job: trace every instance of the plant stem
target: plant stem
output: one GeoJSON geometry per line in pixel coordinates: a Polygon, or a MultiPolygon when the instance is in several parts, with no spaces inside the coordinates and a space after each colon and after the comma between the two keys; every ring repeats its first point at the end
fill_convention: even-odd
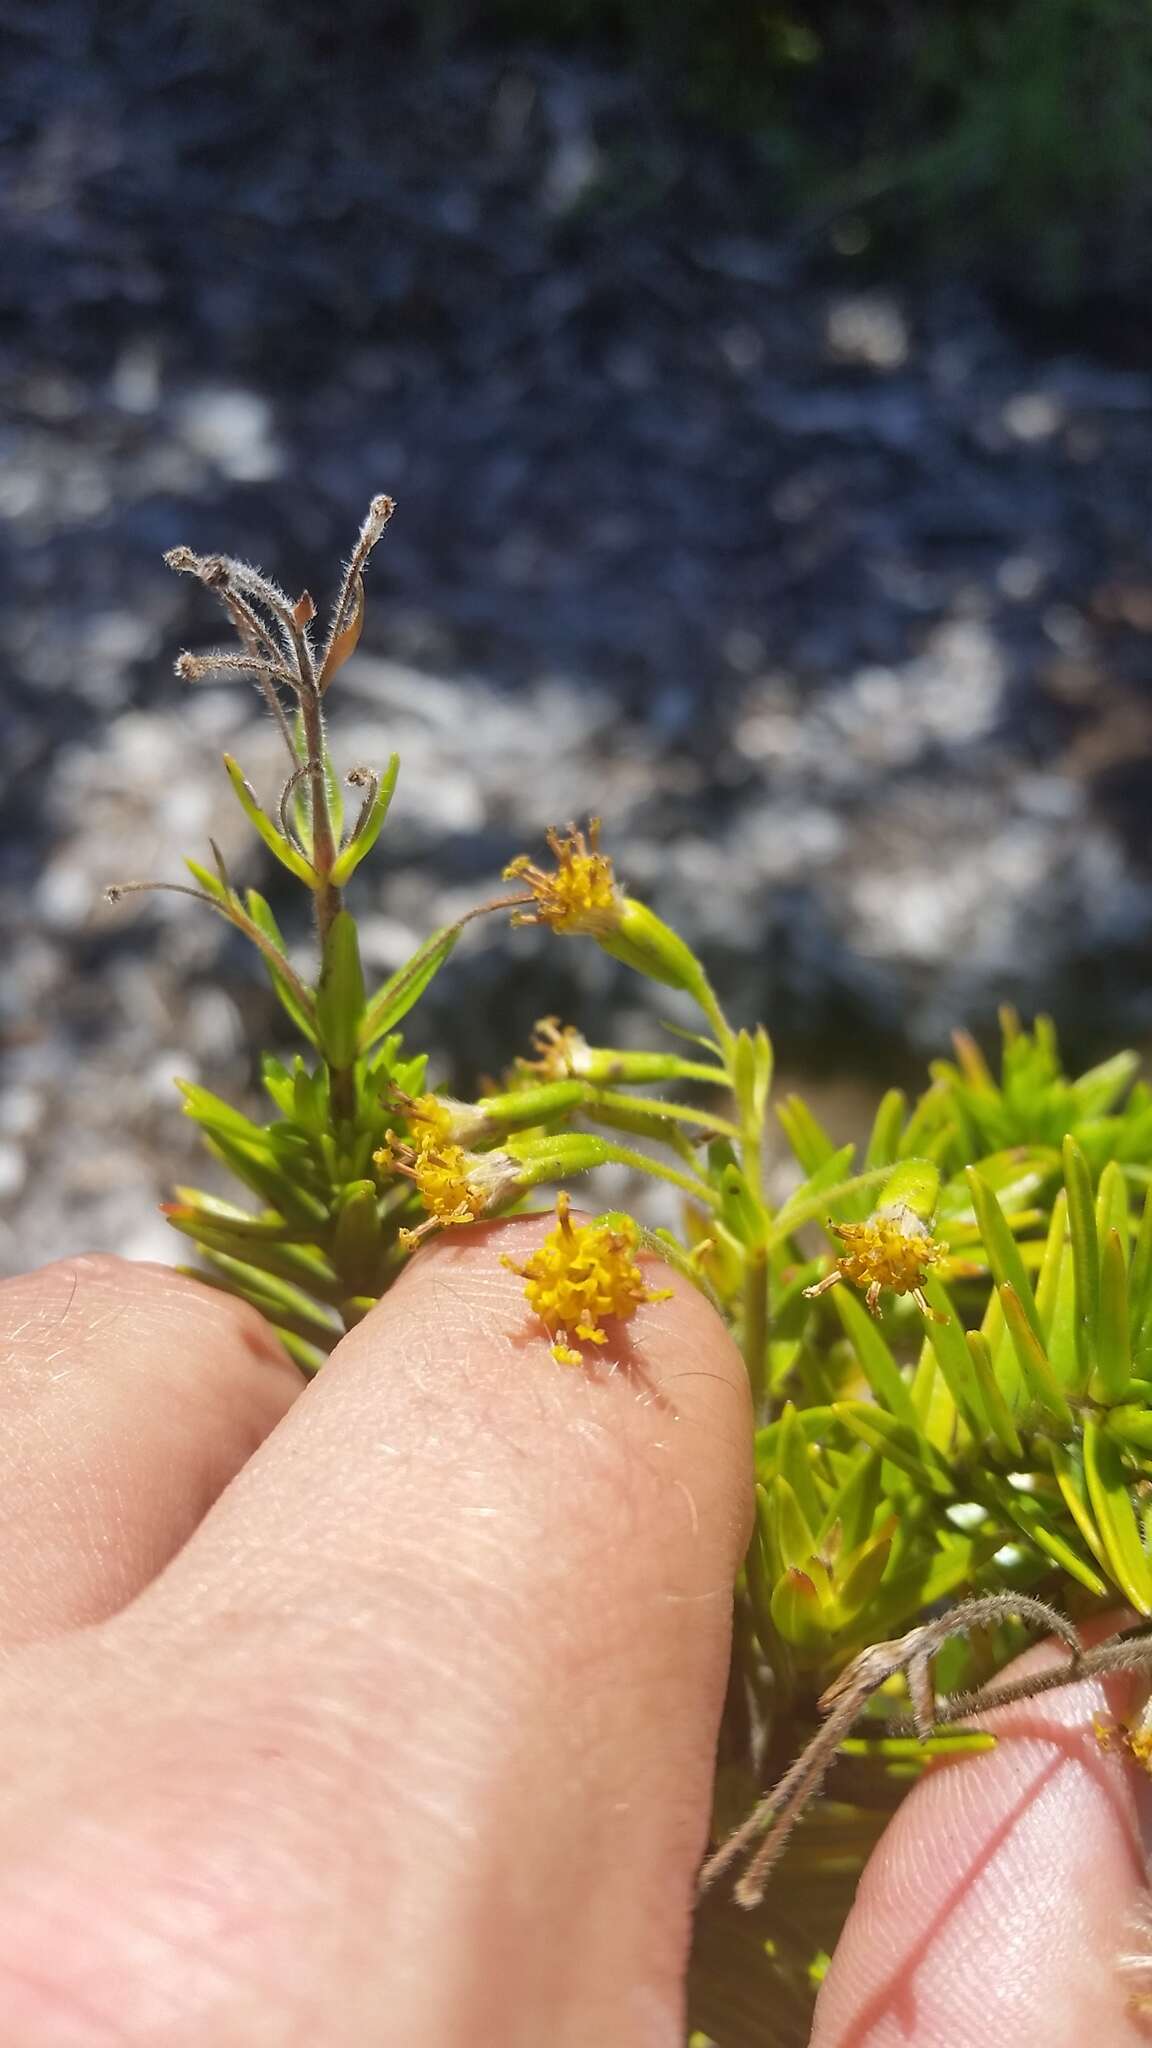
{"type": "Polygon", "coordinates": [[[304,632],[298,628],[294,635],[302,682],[301,711],[309,782],[312,836],[311,859],[318,880],[314,895],[317,930],[322,952],[331,926],[342,906],[342,893],[329,879],[337,857],[328,799],[326,743],[322,708],[309,647],[304,632]]]}
{"type": "MultiPolygon", "coordinates": [[[[343,905],[342,891],[330,879],[337,855],[328,797],[328,765],[322,705],[308,638],[302,628],[294,627],[293,636],[302,687],[300,701],[310,798],[311,826],[311,859],[317,880],[313,894],[317,932],[322,962],[330,930],[343,905]]],[[[331,1108],[335,1120],[351,1123],[358,1104],[354,1069],[328,1063],[331,1108]]]]}
{"type": "Polygon", "coordinates": [[[698,984],[694,991],[695,998],[715,1034],[730,1082],[732,1075],[732,1063],[736,1042],[736,1035],[729,1024],[709,979],[701,966],[698,984]]]}
{"type": "Polygon", "coordinates": [[[743,1353],[749,1377],[755,1419],[758,1424],[766,1420],[767,1368],[769,1270],[767,1248],[762,1242],[745,1248],[743,1292],[743,1353]]]}

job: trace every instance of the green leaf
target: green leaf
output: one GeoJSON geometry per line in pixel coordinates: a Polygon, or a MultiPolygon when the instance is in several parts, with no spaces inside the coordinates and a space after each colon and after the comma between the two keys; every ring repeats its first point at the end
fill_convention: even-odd
{"type": "Polygon", "coordinates": [[[342,909],[334,919],[325,939],[323,967],[316,993],[316,1011],[319,1036],[325,1056],[332,1067],[342,1070],[351,1067],[357,1056],[365,1005],[365,994],[356,923],[349,911],[342,909]]]}
{"type": "Polygon", "coordinates": [[[901,1133],[907,1108],[907,1099],[903,1091],[893,1087],[885,1093],[877,1109],[867,1147],[864,1163],[866,1168],[875,1168],[894,1164],[899,1155],[901,1133]]]}
{"type": "Polygon", "coordinates": [[[789,1483],[809,1528],[809,1547],[802,1557],[788,1557],[785,1562],[802,1562],[816,1550],[815,1531],[823,1521],[824,1507],[815,1481],[807,1440],[802,1430],[794,1403],[787,1401],[782,1411],[776,1445],[777,1474],[789,1483]]]}
{"type": "Polygon", "coordinates": [[[1109,1160],[1101,1172],[1097,1190],[1096,1221],[1098,1241],[1103,1242],[1111,1228],[1118,1230],[1127,1249],[1129,1224],[1129,1202],[1127,1185],[1123,1170],[1115,1160],[1109,1160]]]}
{"type": "Polygon", "coordinates": [[[309,1378],[314,1377],[325,1362],[328,1354],[327,1350],[310,1343],[293,1332],[272,1321],[271,1327],[286,1351],[303,1373],[309,1378]]]}
{"type": "Polygon", "coordinates": [[[400,765],[400,756],[393,752],[380,782],[369,812],[335,862],[331,875],[331,882],[337,887],[343,887],[374,845],[385,822],[395,789],[400,765]]]}
{"type": "Polygon", "coordinates": [[[1047,1448],[1059,1489],[1080,1534],[1097,1561],[1107,1568],[1102,1542],[1091,1510],[1083,1468],[1082,1451],[1080,1445],[1066,1446],[1052,1441],[1047,1448]]]}
{"type": "Polygon", "coordinates": [[[199,887],[223,907],[227,906],[229,901],[229,891],[221,876],[191,858],[185,857],[185,865],[199,887]]]}
{"type": "Polygon", "coordinates": [[[864,1442],[881,1451],[886,1459],[911,1475],[936,1494],[951,1498],[956,1494],[956,1483],[950,1467],[944,1457],[914,1428],[896,1421],[883,1411],[868,1404],[843,1402],[833,1404],[833,1414],[864,1442]]]}
{"type": "Polygon", "coordinates": [[[836,1589],[835,1605],[838,1626],[847,1626],[868,1608],[879,1590],[892,1551],[892,1536],[891,1531],[879,1535],[859,1550],[856,1556],[845,1559],[836,1589]]]}
{"type": "Polygon", "coordinates": [[[778,1472],[767,1482],[766,1490],[769,1513],[767,1533],[774,1574],[778,1576],[792,1566],[808,1568],[815,1554],[815,1536],[793,1488],[785,1477],[778,1472]]]}
{"type": "Polygon", "coordinates": [[[877,1324],[846,1285],[841,1285],[832,1290],[833,1302],[862,1370],[878,1400],[890,1414],[916,1429],[917,1418],[911,1395],[895,1359],[877,1324]]]}
{"type": "Polygon", "coordinates": [[[338,1323],[324,1317],[319,1308],[303,1293],[284,1282],[224,1255],[205,1251],[203,1256],[210,1261],[209,1270],[198,1272],[197,1277],[245,1300],[255,1307],[271,1322],[325,1351],[332,1349],[342,1333],[338,1323]]]}
{"type": "Polygon", "coordinates": [[[245,1230],[253,1230],[258,1234],[279,1233],[288,1238],[296,1234],[294,1229],[273,1211],[267,1210],[258,1216],[221,1197],[184,1185],[177,1185],[175,1192],[178,1204],[197,1214],[226,1221],[245,1230]]]}
{"type": "Polygon", "coordinates": [[[1133,1340],[1138,1339],[1152,1308],[1152,1185],[1150,1185],[1145,1200],[1140,1224],[1133,1248],[1129,1280],[1129,1299],[1133,1340]]]}
{"type": "Polygon", "coordinates": [[[785,1642],[800,1650],[822,1649],[826,1644],[830,1631],[826,1620],[823,1601],[812,1577],[798,1566],[790,1566],[776,1583],[771,1600],[771,1616],[773,1624],[785,1642]]]}
{"type": "Polygon", "coordinates": [[[262,808],[234,757],[224,755],[224,764],[233,789],[247,817],[265,844],[283,866],[297,878],[314,890],[317,880],[315,870],[297,851],[282,831],[275,825],[262,808]]]}
{"type": "Polygon", "coordinates": [[[1090,1416],[1085,1418],[1083,1432],[1084,1471],[1090,1500],[1109,1570],[1128,1600],[1144,1615],[1152,1613],[1152,1577],[1126,1481],[1121,1446],[1090,1416]]]}
{"type": "Polygon", "coordinates": [[[941,1149],[949,1143],[950,1133],[949,1129],[950,1107],[947,1090],[937,1084],[923,1093],[913,1107],[901,1140],[900,1149],[902,1155],[915,1156],[927,1155],[938,1158],[941,1149]]]}
{"type": "Polygon", "coordinates": [[[966,1339],[975,1378],[983,1403],[992,1435],[1009,1457],[1018,1460],[1022,1457],[1022,1447],[1008,1403],[996,1377],[988,1344],[979,1333],[970,1332],[966,1339]]]}
{"type": "Polygon", "coordinates": [[[731,1063],[733,1091],[747,1129],[757,1131],[762,1127],[773,1064],[771,1043],[762,1026],[754,1034],[743,1029],[737,1033],[731,1063]]]}
{"type": "Polygon", "coordinates": [[[786,1097],[776,1108],[776,1114],[796,1158],[807,1175],[815,1174],[837,1151],[833,1141],[801,1097],[793,1094],[786,1097]]]}
{"type": "Polygon", "coordinates": [[[935,1735],[922,1742],[919,1737],[849,1737],[842,1742],[838,1753],[843,1756],[895,1761],[906,1759],[920,1765],[929,1758],[973,1755],[992,1752],[997,1746],[997,1737],[989,1732],[967,1731],[954,1735],[935,1735]]]}
{"type": "MultiPolygon", "coordinates": [[[[1062,1187],[1054,1198],[1049,1228],[1035,1290],[1035,1297],[1042,1335],[1051,1337],[1061,1270],[1067,1246],[1067,1195],[1062,1187]]],[[[1059,1371],[1059,1362],[1054,1361],[1059,1371]]]]}
{"type": "MultiPolygon", "coordinates": [[[[1053,1261],[1053,1278],[1050,1312],[1044,1314],[1044,1293],[1039,1291],[1037,1297],[1047,1328],[1047,1354],[1061,1384],[1069,1395],[1079,1399],[1086,1391],[1086,1381],[1082,1378],[1080,1351],[1078,1346],[1075,1268],[1069,1233],[1063,1243],[1056,1246],[1053,1261]]],[[[1065,1234],[1068,1230],[1066,1201],[1062,1190],[1053,1213],[1053,1228],[1049,1244],[1058,1231],[1062,1214],[1065,1234]]]]}
{"type": "Polygon", "coordinates": [[[269,1054],[264,1054],[261,1060],[261,1078],[263,1087],[282,1117],[291,1118],[295,1113],[295,1092],[293,1076],[280,1060],[269,1054]]]}
{"type": "Polygon", "coordinates": [[[873,1189],[887,1177],[887,1168],[881,1168],[844,1180],[833,1179],[829,1186],[820,1185],[826,1175],[842,1171],[855,1148],[848,1146],[835,1155],[789,1198],[775,1217],[765,1239],[770,1248],[780,1244],[805,1224],[817,1218],[823,1219],[830,1210],[840,1207],[861,1191],[873,1189]]]}
{"type": "MultiPolygon", "coordinates": [[[[995,1197],[1005,1218],[1013,1219],[1032,1202],[1039,1190],[1056,1179],[1060,1169],[1059,1153],[1052,1148],[1014,1146],[1001,1152],[988,1154],[978,1160],[977,1166],[981,1179],[995,1197]]],[[[960,1222],[976,1215],[965,1181],[953,1180],[941,1195],[940,1222],[960,1222]],[[966,1198],[962,1204],[957,1199],[961,1187],[966,1198]]]]}
{"type": "Polygon", "coordinates": [[[232,1259],[264,1275],[287,1281],[330,1305],[338,1304],[344,1291],[330,1262],[320,1250],[308,1245],[259,1240],[231,1231],[225,1222],[215,1226],[207,1220],[197,1221],[179,1212],[169,1210],[166,1217],[171,1226],[196,1243],[209,1255],[232,1259]]]}
{"type": "Polygon", "coordinates": [[[995,1503],[1006,1517],[1024,1532],[1035,1548],[1042,1552],[1098,1597],[1104,1597],[1108,1590],[1106,1583],[1079,1552],[1051,1527],[1052,1504],[1020,1490],[1007,1481],[988,1475],[975,1490],[982,1501],[995,1503]]]}
{"type": "Polygon", "coordinates": [[[1152,1410],[1142,1405],[1124,1404],[1111,1408],[1104,1422],[1104,1427],[1122,1443],[1145,1454],[1152,1452],[1152,1410]]]}
{"type": "Polygon", "coordinates": [[[383,1236],[378,1212],[376,1188],[371,1180],[360,1180],[344,1188],[341,1193],[332,1245],[333,1264],[345,1283],[345,1291],[353,1295],[376,1294],[380,1289],[383,1236]]]}
{"type": "Polygon", "coordinates": [[[1102,1250],[1097,1330],[1097,1369],[1090,1386],[1094,1397],[1108,1405],[1119,1400],[1132,1375],[1126,1252],[1119,1230],[1114,1227],[1108,1230],[1102,1250]]]}
{"type": "Polygon", "coordinates": [[[1086,1072],[1073,1083],[1069,1091],[1074,1101],[1076,1118],[1085,1120],[1103,1115],[1115,1104],[1139,1071],[1140,1061],[1138,1054],[1124,1050],[1086,1072]]]}
{"type": "Polygon", "coordinates": [[[919,1426],[937,1447],[946,1448],[952,1444],[960,1416],[953,1396],[940,1368],[938,1357],[930,1338],[925,1335],[910,1386],[910,1391],[919,1426]]]}
{"type": "Polygon", "coordinates": [[[207,1148],[221,1159],[244,1185],[252,1189],[271,1207],[290,1217],[294,1216],[306,1223],[326,1223],[329,1215],[325,1204],[293,1178],[272,1155],[267,1145],[246,1145],[228,1133],[218,1130],[206,1135],[207,1148]]]}
{"type": "Polygon", "coordinates": [[[848,1555],[862,1546],[871,1535],[882,1494],[882,1460],[878,1453],[861,1445],[853,1449],[851,1469],[826,1507],[824,1520],[817,1533],[817,1541],[822,1555],[834,1531],[838,1530],[843,1554],[848,1555]]]}
{"type": "Polygon", "coordinates": [[[972,1434],[978,1438],[983,1435],[984,1409],[975,1395],[972,1367],[964,1329],[949,1295],[936,1274],[929,1271],[924,1283],[924,1294],[937,1318],[926,1324],[927,1341],[938,1362],[941,1375],[958,1413],[964,1420],[972,1434]]]}
{"type": "MultiPolygon", "coordinates": [[[[292,987],[277,970],[266,954],[260,954],[275,993],[286,1013],[304,1038],[312,1045],[319,1048],[314,1018],[306,1012],[292,987]]],[[[285,942],[266,899],[255,890],[249,889],[246,895],[246,907],[251,921],[271,942],[282,955],[286,952],[285,942]]]]}
{"type": "MultiPolygon", "coordinates": [[[[779,1440],[780,1424],[777,1420],[758,1429],[755,1434],[755,1463],[758,1474],[764,1478],[776,1470],[776,1448],[779,1440]]],[[[834,1411],[830,1406],[814,1406],[798,1411],[798,1422],[808,1441],[819,1444],[824,1442],[835,1423],[834,1411]]]]}
{"type": "Polygon", "coordinates": [[[968,1168],[966,1178],[970,1189],[984,1247],[995,1282],[1001,1287],[1008,1285],[1013,1289],[1024,1315],[1037,1338],[1041,1337],[1041,1326],[1033,1293],[1018,1246],[995,1196],[975,1168],[968,1168]]]}
{"type": "Polygon", "coordinates": [[[998,1292],[1006,1324],[1025,1384],[1029,1392],[1053,1426],[1066,1435],[1073,1435],[1075,1428],[1075,1419],[1043,1344],[1029,1321],[1023,1304],[1012,1285],[1004,1284],[998,1292]]]}
{"type": "Polygon", "coordinates": [[[1069,1135],[1064,1141],[1063,1152],[1068,1203],[1068,1214],[1075,1280],[1075,1337],[1082,1384],[1087,1385],[1096,1365],[1096,1332],[1099,1292],[1099,1253],[1090,1178],[1083,1154],[1069,1135]]]}
{"type": "Polygon", "coordinates": [[[364,1014],[360,1032],[360,1050],[366,1050],[398,1024],[414,1005],[450,955],[467,920],[463,919],[434,932],[373,996],[364,1014]]]}
{"type": "Polygon", "coordinates": [[[176,1085],[183,1099],[185,1111],[203,1130],[216,1134],[226,1134],[242,1142],[259,1147],[264,1145],[263,1129],[228,1102],[199,1084],[178,1080],[176,1085]]]}

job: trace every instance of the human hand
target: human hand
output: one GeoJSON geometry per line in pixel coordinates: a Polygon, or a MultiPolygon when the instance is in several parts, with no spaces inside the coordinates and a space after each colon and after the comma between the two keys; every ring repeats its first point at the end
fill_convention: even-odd
{"type": "Polygon", "coordinates": [[[524,1256],[542,1225],[529,1219],[447,1237],[426,1250],[308,1390],[254,1314],[162,1268],[83,1259],[0,1286],[0,1510],[2,1521],[0,1723],[0,2041],[4,2048],[282,2048],[368,2048],[377,2041],[433,2048],[676,2048],[683,2038],[682,1981],[696,1868],[705,1846],[714,1740],[726,1678],[732,1581],[747,1537],[751,1469],[748,1397],[740,1357],[699,1294],[673,1277],[674,1298],[639,1311],[619,1366],[556,1367],[498,1253],[524,1256]]]}
{"type": "MultiPolygon", "coordinates": [[[[521,1256],[541,1226],[525,1221],[447,1238],[426,1251],[297,1404],[302,1384],[256,1317],[164,1269],[85,1259],[0,1286],[0,1501],[3,1505],[0,1708],[0,2043],[5,2048],[270,2048],[404,2042],[408,2048],[678,2048],[692,1883],[707,1827],[712,1747],[725,1678],[730,1585],[746,1534],[749,1436],[743,1369],[729,1341],[691,1288],[639,1311],[620,1368],[557,1369],[497,1254],[521,1256]]],[[[1141,1876],[1143,1791],[1090,1734],[1104,1697],[1085,1686],[1009,1709],[999,1724],[1016,1732],[995,1754],[932,1772],[904,1806],[869,1872],[821,1997],[813,2048],[1006,2048],[1142,2040],[1112,1965],[1141,1876]]]]}

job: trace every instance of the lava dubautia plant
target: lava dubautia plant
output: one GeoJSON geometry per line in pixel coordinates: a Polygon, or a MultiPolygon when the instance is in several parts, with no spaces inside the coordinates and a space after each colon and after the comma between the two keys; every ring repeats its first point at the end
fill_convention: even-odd
{"type": "MultiPolygon", "coordinates": [[[[316,976],[296,967],[264,896],[236,888],[218,853],[180,886],[247,935],[304,1047],[292,1063],[262,1061],[271,1118],[260,1124],[197,1085],[183,1091],[209,1150],[249,1191],[245,1206],[182,1187],[166,1213],[201,1254],[201,1276],[257,1306],[309,1373],[388,1288],[428,1233],[523,1207],[536,1190],[614,1161],[672,1184],[683,1198],[682,1234],[648,1230],[619,1212],[575,1223],[562,1186],[550,1235],[521,1270],[527,1304],[561,1369],[581,1369],[651,1290],[638,1259],[656,1250],[708,1294],[741,1344],[755,1403],[758,1522],[735,1593],[735,1646],[717,1768],[714,1855],[705,1867],[690,1986],[693,2041],[734,2048],[805,2041],[814,1993],[865,1858],[908,1785],[932,1758],[993,1739],[949,1724],[998,1696],[996,1677],[1032,1629],[1056,1630],[1065,1650],[1048,1683],[1090,1668],[1148,1667],[1150,1638],[1138,1628],[1084,1655],[1074,1621],[1121,1605],[1152,1617],[1147,1503],[1152,1497],[1152,1099],[1128,1053],[1070,1080],[1046,1020],[1029,1030],[1006,1014],[999,1074],[964,1035],[916,1102],[886,1093],[859,1161],[794,1096],[772,1103],[772,1051],[765,1029],[734,1028],[690,947],[620,886],[595,826],[548,832],[549,861],[513,860],[501,899],[478,908],[592,943],[695,1004],[700,1034],[655,1051],[614,1049],[546,1018],[501,1085],[468,1102],[428,1087],[425,1054],[405,1047],[399,1028],[449,956],[468,918],[434,932],[381,988],[366,990],[346,889],[384,826],[399,762],[345,776],[358,802],[348,824],[326,737],[325,695],[361,634],[364,567],[394,508],[375,499],[344,574],[323,642],[309,595],[294,602],[246,564],[174,550],[169,564],[198,578],[224,608],[239,639],[236,650],[180,658],[183,678],[231,673],[259,688],[284,740],[285,784],[269,810],[227,759],[236,798],[270,853],[313,899],[316,976]],[[769,1118],[781,1126],[799,1182],[778,1208],[766,1199],[762,1162],[769,1118]],[[807,1806],[831,1770],[830,1796],[807,1806]]],[[[1116,1736],[1145,1758],[1152,1736],[1140,1718],[1116,1736]]]]}

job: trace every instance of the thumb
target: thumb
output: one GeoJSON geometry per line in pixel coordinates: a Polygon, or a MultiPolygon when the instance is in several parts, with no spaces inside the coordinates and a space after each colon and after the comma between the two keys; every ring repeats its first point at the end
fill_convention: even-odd
{"type": "MultiPolygon", "coordinates": [[[[1092,1725],[1125,1711],[1131,1681],[1093,1679],[980,1717],[980,1723],[1000,1738],[995,1752],[932,1766],[897,1812],[868,1866],[820,1996],[811,2048],[1018,2048],[1080,2048],[1088,2042],[1121,2048],[1147,2041],[1118,1960],[1131,1943],[1130,1915],[1144,1892],[1152,1786],[1115,1748],[1104,1751],[1092,1725]]],[[[1041,1646],[1016,1662],[1005,1677],[1017,1677],[1053,1661],[1052,1646],[1041,1646]]]]}

